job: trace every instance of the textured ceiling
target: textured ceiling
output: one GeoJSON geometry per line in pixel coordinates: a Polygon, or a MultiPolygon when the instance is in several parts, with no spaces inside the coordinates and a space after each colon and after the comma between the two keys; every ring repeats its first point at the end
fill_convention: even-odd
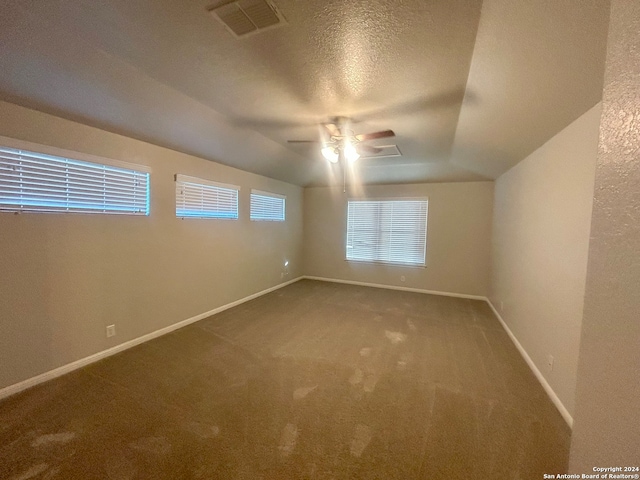
{"type": "Polygon", "coordinates": [[[367,183],[389,183],[475,180],[496,177],[601,100],[609,3],[604,0],[326,0],[275,0],[288,25],[238,40],[207,12],[210,2],[169,0],[5,0],[0,7],[0,98],[298,185],[330,184],[340,175],[336,167],[329,167],[314,146],[288,144],[287,139],[318,139],[318,124],[338,115],[350,117],[355,134],[393,128],[398,137],[374,141],[370,144],[397,144],[404,156],[393,158],[364,159],[356,163],[358,180],[367,183]]]}

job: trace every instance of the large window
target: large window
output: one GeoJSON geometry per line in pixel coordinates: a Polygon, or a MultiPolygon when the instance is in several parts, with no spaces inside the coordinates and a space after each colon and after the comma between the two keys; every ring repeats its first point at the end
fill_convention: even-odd
{"type": "Polygon", "coordinates": [[[427,199],[403,200],[348,200],[348,214],[346,242],[346,259],[353,261],[378,262],[406,265],[425,265],[428,203],[427,199]]]}
{"type": "Polygon", "coordinates": [[[286,197],[282,195],[255,190],[251,190],[250,218],[252,220],[265,221],[285,221],[285,203],[286,197]]]}
{"type": "MultiPolygon", "coordinates": [[[[149,215],[149,173],[127,168],[83,161],[21,149],[0,146],[0,211],[25,212],[51,212],[149,215]]],[[[39,148],[33,144],[30,148],[39,148]]]]}
{"type": "Polygon", "coordinates": [[[238,192],[240,187],[177,174],[176,178],[176,216],[184,218],[205,218],[238,219],[238,192]]]}

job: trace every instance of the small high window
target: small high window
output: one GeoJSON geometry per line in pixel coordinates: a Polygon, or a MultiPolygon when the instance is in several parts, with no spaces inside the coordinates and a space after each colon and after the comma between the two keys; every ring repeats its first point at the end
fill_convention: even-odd
{"type": "Polygon", "coordinates": [[[0,211],[25,212],[45,212],[149,215],[149,172],[136,169],[90,162],[28,150],[0,146],[0,211]]]}
{"type": "Polygon", "coordinates": [[[176,216],[184,218],[206,218],[229,219],[238,219],[238,198],[239,186],[220,183],[189,176],[177,174],[175,178],[176,182],[176,216]]]}
{"type": "Polygon", "coordinates": [[[265,221],[285,221],[285,203],[286,197],[282,195],[256,190],[251,190],[250,220],[265,221]]]}

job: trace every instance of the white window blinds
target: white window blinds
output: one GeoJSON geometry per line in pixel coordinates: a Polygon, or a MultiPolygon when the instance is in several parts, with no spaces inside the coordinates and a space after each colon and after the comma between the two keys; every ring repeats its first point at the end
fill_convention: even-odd
{"type": "Polygon", "coordinates": [[[251,220],[266,221],[285,221],[285,203],[286,197],[281,195],[256,190],[252,190],[251,195],[250,216],[251,220]]]}
{"type": "Polygon", "coordinates": [[[348,201],[348,212],[346,250],[346,260],[390,263],[406,265],[425,265],[428,199],[419,200],[386,200],[370,201],[352,200],[348,201]]]}
{"type": "Polygon", "coordinates": [[[186,218],[205,218],[238,219],[238,192],[240,187],[232,185],[224,184],[178,174],[176,178],[176,216],[186,218]]]}
{"type": "Polygon", "coordinates": [[[0,211],[29,212],[57,212],[149,215],[149,173],[130,169],[88,162],[30,151],[5,147],[0,147],[0,211]]]}

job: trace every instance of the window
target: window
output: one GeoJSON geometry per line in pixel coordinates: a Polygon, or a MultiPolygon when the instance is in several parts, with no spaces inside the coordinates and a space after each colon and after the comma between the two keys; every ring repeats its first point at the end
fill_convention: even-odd
{"type": "MultiPolygon", "coordinates": [[[[21,149],[0,146],[0,211],[25,212],[50,212],[149,215],[149,173],[127,168],[88,162],[21,149]]],[[[30,144],[30,148],[40,148],[36,145],[30,144]]]]}
{"type": "Polygon", "coordinates": [[[251,195],[250,216],[251,220],[266,221],[285,221],[285,203],[286,197],[281,195],[256,190],[252,190],[251,195]]]}
{"type": "Polygon", "coordinates": [[[176,179],[176,216],[184,218],[205,218],[238,219],[238,192],[240,187],[177,174],[176,179]]]}
{"type": "Polygon", "coordinates": [[[415,200],[385,200],[371,201],[349,200],[348,205],[347,236],[346,243],[346,259],[354,261],[380,262],[405,265],[425,265],[426,251],[426,238],[428,203],[427,199],[415,200]]]}

